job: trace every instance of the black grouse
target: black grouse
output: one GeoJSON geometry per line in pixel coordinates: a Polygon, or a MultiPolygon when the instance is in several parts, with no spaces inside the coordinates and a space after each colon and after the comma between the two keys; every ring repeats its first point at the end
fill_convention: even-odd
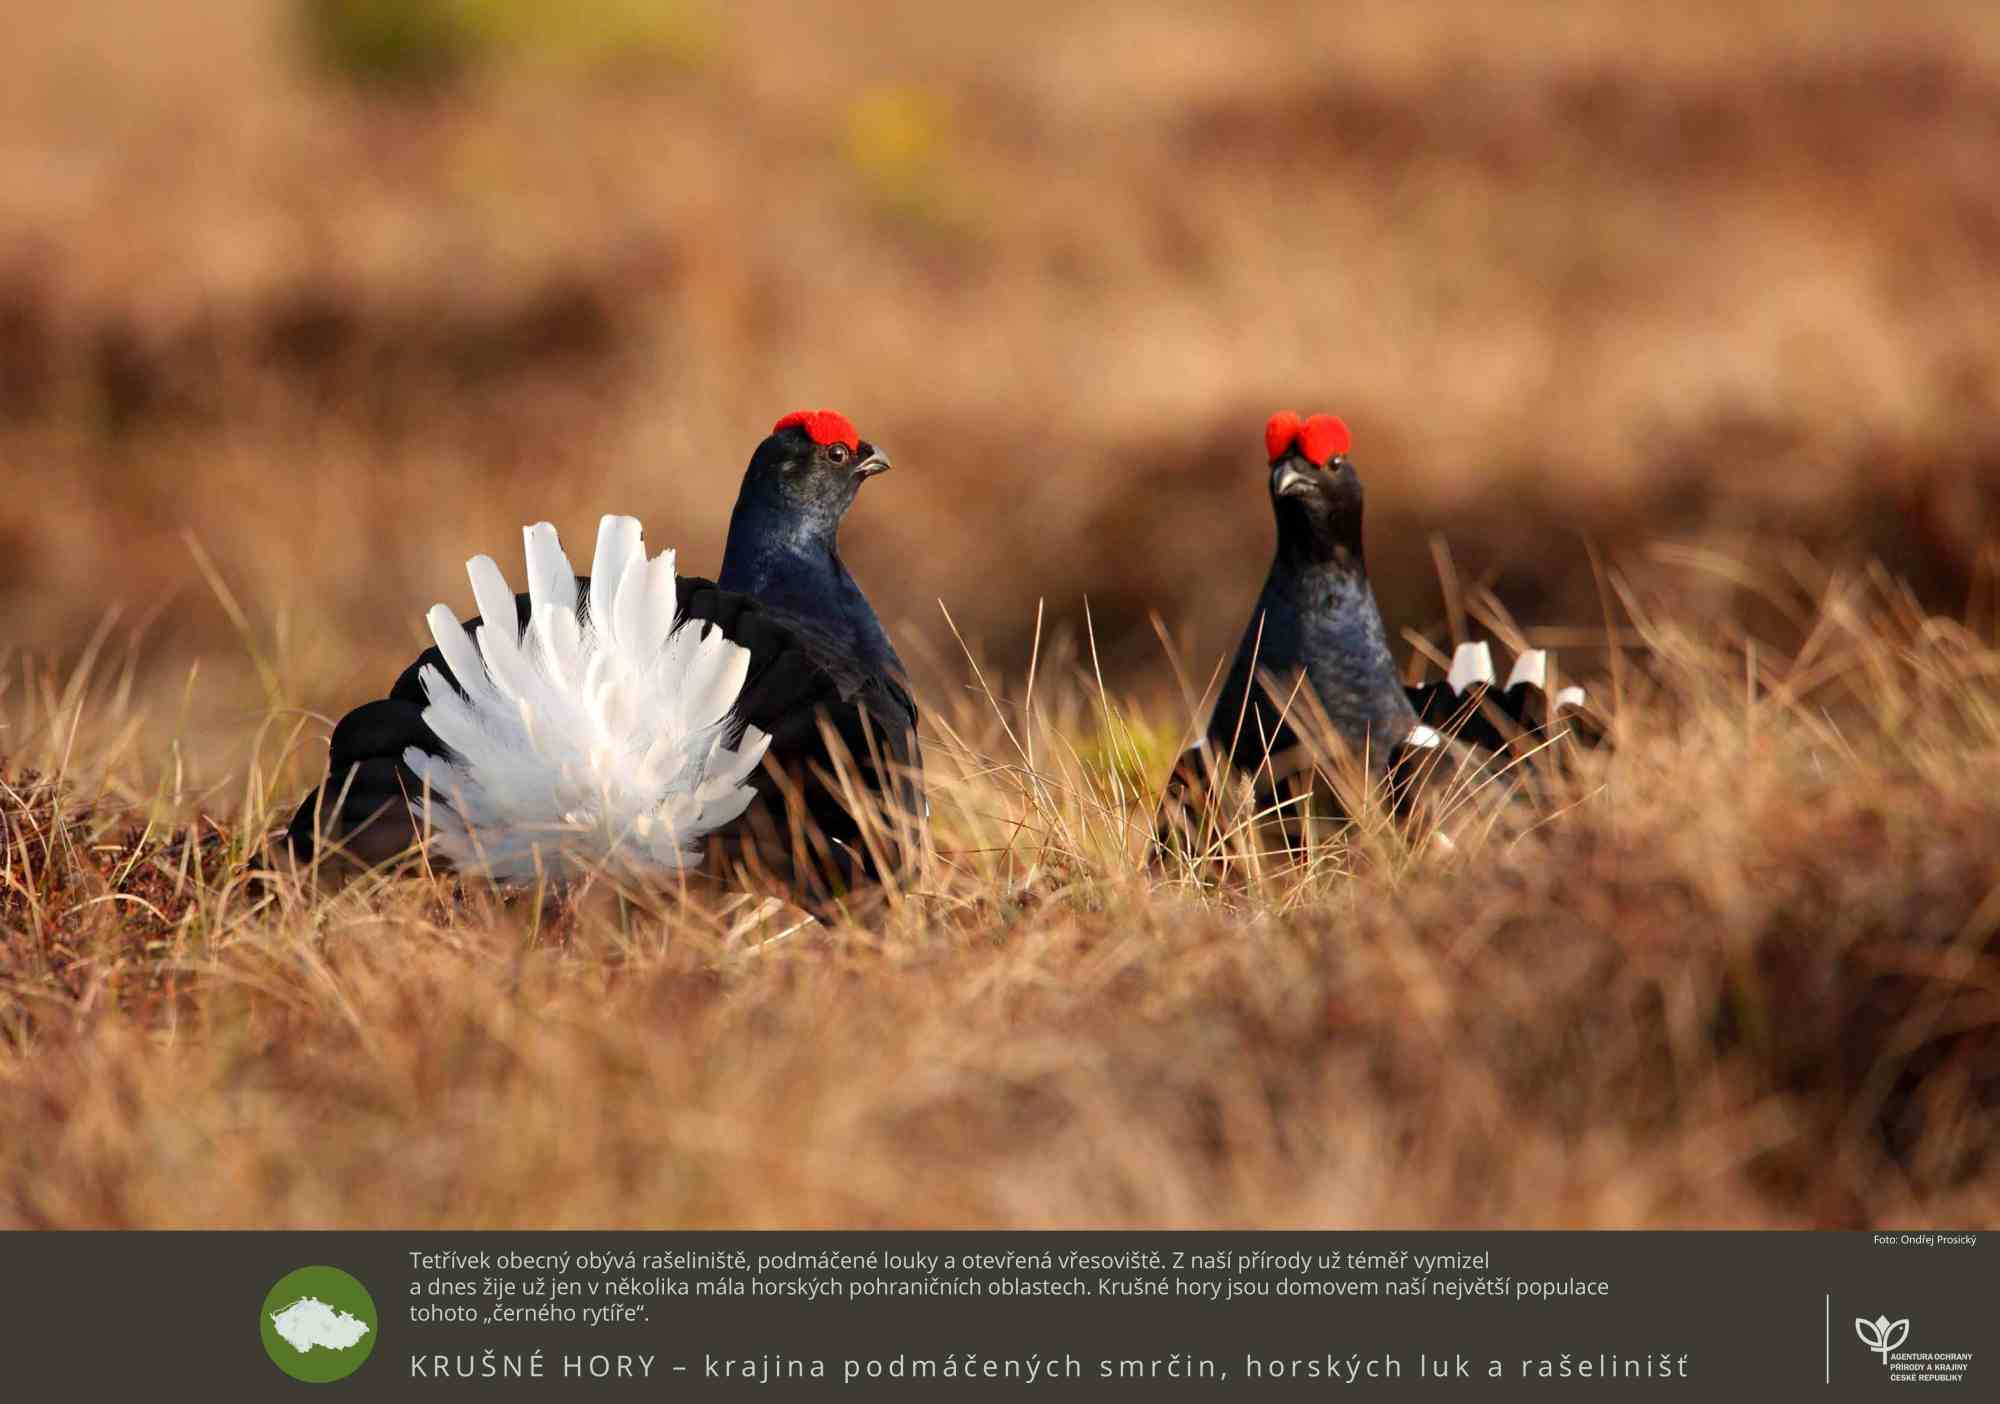
{"type": "Polygon", "coordinates": [[[1340,418],[1280,412],[1269,419],[1264,432],[1278,542],[1270,569],[1202,739],[1182,756],[1168,785],[1160,829],[1162,843],[1188,842],[1208,791],[1228,776],[1250,777],[1260,812],[1297,811],[1311,792],[1340,809],[1300,731],[1328,730],[1372,782],[1388,781],[1396,805],[1407,809],[1424,775],[1447,761],[1452,771],[1508,754],[1510,736],[1535,730],[1584,701],[1580,688],[1565,688],[1552,702],[1545,696],[1548,659],[1540,649],[1521,654],[1506,688],[1496,688],[1487,644],[1461,645],[1446,681],[1406,688],[1398,678],[1363,554],[1363,487],[1349,457],[1352,436],[1340,418]]]}
{"type": "Polygon", "coordinates": [[[386,698],[354,709],[333,730],[328,778],[301,803],[285,835],[294,860],[309,861],[329,847],[364,865],[396,860],[428,833],[435,862],[504,880],[564,875],[578,862],[648,874],[705,864],[757,886],[777,887],[816,909],[904,864],[925,816],[916,711],[899,657],[837,550],[837,529],[864,481],[891,464],[837,412],[787,414],[755,451],[742,483],[718,580],[675,575],[671,550],[648,561],[634,518],[605,517],[590,576],[575,576],[548,523],[525,530],[529,591],[515,595],[487,557],[468,563],[481,615],[460,625],[442,604],[429,616],[435,643],[401,674],[386,698]]]}

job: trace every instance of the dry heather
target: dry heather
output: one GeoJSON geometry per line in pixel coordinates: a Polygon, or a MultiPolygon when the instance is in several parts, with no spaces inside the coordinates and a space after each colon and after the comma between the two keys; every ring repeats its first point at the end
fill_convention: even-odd
{"type": "Polygon", "coordinates": [[[1450,855],[1379,824],[1322,846],[1305,865],[1237,858],[1232,876],[1135,863],[1177,718],[1144,716],[1045,659],[1034,692],[945,706],[934,735],[937,856],[867,922],[817,927],[748,903],[595,891],[547,902],[421,876],[359,882],[332,896],[246,882],[238,862],[274,815],[259,777],[209,821],[181,794],[140,792],[115,740],[126,729],[115,686],[12,695],[0,931],[0,1221],[22,1225],[1325,1225],[1978,1224],[2000,1209],[2000,650],[1881,582],[1826,580],[1815,603],[1772,585],[1777,602],[1806,610],[1808,642],[1784,659],[1626,595],[1635,642],[1609,679],[1616,752],[1586,756],[1548,813],[1473,837],[1450,855]]]}

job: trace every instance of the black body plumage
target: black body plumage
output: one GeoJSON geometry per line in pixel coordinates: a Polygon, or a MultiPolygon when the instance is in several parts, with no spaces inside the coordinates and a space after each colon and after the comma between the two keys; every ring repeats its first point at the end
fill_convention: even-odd
{"type": "Polygon", "coordinates": [[[1365,760],[1370,773],[1380,775],[1418,720],[1397,677],[1379,607],[1366,573],[1362,532],[1362,486],[1344,454],[1315,464],[1296,441],[1271,462],[1270,492],[1278,534],[1272,565],[1220,693],[1206,733],[1207,766],[1249,774],[1268,770],[1267,763],[1299,748],[1301,730],[1320,714],[1354,757],[1365,760]],[[1309,689],[1309,698],[1296,695],[1297,685],[1309,689]]]}
{"type": "Polygon", "coordinates": [[[1277,495],[1278,544],[1274,560],[1215,706],[1206,736],[1213,753],[1238,769],[1255,770],[1266,754],[1281,754],[1299,743],[1295,722],[1307,712],[1285,689],[1274,693],[1258,676],[1281,680],[1302,676],[1321,710],[1345,744],[1379,771],[1418,719],[1397,679],[1380,612],[1362,560],[1359,484],[1343,464],[1347,482],[1312,483],[1313,500],[1277,495]]]}

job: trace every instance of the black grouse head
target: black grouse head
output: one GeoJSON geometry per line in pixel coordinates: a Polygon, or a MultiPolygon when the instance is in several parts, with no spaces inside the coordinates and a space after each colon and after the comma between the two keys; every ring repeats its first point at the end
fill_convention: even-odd
{"type": "Polygon", "coordinates": [[[1265,440],[1270,469],[1270,491],[1278,528],[1280,555],[1361,566],[1363,488],[1348,457],[1352,437],[1342,419],[1319,413],[1304,419],[1292,411],[1281,411],[1266,421],[1265,440]]]}
{"type": "Polygon", "coordinates": [[[796,411],[781,418],[753,455],[743,483],[740,503],[755,506],[768,524],[782,525],[787,535],[830,540],[865,480],[892,467],[887,457],[858,435],[852,423],[837,411],[796,411]]]}

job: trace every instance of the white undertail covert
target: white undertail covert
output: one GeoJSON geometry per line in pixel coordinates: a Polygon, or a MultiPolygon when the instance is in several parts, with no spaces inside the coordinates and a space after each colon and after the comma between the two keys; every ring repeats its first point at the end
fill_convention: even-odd
{"type": "Polygon", "coordinates": [[[435,605],[426,617],[433,637],[463,695],[432,665],[420,674],[428,701],[423,720],[452,753],[444,759],[410,747],[404,760],[428,790],[428,819],[437,851],[456,868],[503,880],[561,877],[597,867],[630,874],[676,870],[700,861],[706,837],[742,815],[756,794],[748,783],[770,742],[767,734],[747,727],[732,746],[735,705],[748,673],[750,652],[701,622],[675,628],[677,601],[673,550],[648,560],[636,518],[604,516],[585,597],[553,526],[544,522],[523,529],[531,616],[518,632],[515,595],[492,558],[477,555],[466,566],[482,621],[473,639],[446,605],[435,605]]]}

